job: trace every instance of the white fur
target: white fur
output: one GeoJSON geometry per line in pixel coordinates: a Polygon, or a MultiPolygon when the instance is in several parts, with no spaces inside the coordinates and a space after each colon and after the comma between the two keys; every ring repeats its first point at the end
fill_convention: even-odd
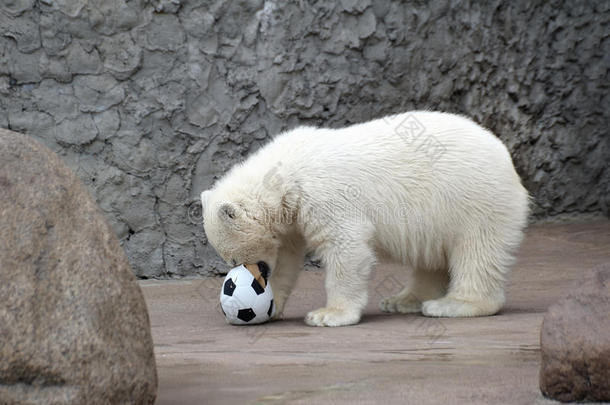
{"type": "Polygon", "coordinates": [[[358,323],[367,299],[368,281],[371,270],[379,260],[391,260],[411,269],[411,280],[402,292],[381,302],[381,309],[390,312],[422,312],[427,316],[450,317],[491,315],[499,311],[504,302],[505,277],[512,262],[512,254],[520,243],[528,212],[528,195],[515,171],[508,150],[493,134],[464,117],[447,113],[415,111],[340,129],[298,128],[278,136],[244,162],[236,166],[209,191],[202,193],[205,232],[209,241],[226,261],[233,264],[265,261],[269,265],[279,317],[295,282],[306,252],[314,252],[326,269],[327,306],[308,313],[306,323],[318,326],[338,326],[358,323]]]}

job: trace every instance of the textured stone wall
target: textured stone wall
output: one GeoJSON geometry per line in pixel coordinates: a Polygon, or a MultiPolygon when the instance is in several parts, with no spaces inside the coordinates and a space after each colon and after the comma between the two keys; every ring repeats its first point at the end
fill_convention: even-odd
{"type": "Polygon", "coordinates": [[[301,123],[340,126],[410,109],[436,109],[464,113],[496,132],[508,145],[525,184],[536,200],[535,216],[575,212],[610,211],[609,125],[610,5],[607,1],[422,1],[412,2],[355,0],[329,1],[275,1],[89,0],[2,0],[0,17],[0,126],[31,134],[58,152],[87,184],[117,232],[139,277],[154,277],[209,274],[224,268],[206,241],[199,220],[198,195],[235,162],[241,160],[276,133],[301,123]]]}

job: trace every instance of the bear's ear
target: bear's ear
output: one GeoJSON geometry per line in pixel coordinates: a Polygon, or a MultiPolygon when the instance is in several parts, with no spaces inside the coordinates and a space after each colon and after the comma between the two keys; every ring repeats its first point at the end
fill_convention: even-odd
{"type": "Polygon", "coordinates": [[[202,208],[202,212],[206,212],[205,211],[207,204],[208,199],[211,193],[211,190],[206,190],[202,192],[200,197],[201,199],[202,208]]]}
{"type": "Polygon", "coordinates": [[[227,223],[234,223],[235,220],[238,214],[238,208],[233,203],[227,202],[220,205],[218,212],[220,219],[227,223]]]}

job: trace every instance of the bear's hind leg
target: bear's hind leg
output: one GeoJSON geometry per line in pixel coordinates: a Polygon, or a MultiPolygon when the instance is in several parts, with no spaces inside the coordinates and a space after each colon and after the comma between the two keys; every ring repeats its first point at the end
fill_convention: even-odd
{"type": "Polygon", "coordinates": [[[438,270],[414,269],[407,286],[396,295],[382,299],[380,303],[381,310],[385,312],[396,313],[417,313],[422,311],[422,302],[442,297],[446,293],[449,280],[448,274],[446,270],[438,270]]]}
{"type": "Polygon", "coordinates": [[[488,240],[481,237],[464,238],[463,243],[455,247],[450,256],[450,283],[447,295],[441,298],[422,302],[422,313],[427,316],[438,317],[471,317],[492,315],[498,312],[505,302],[504,287],[506,274],[512,259],[509,245],[488,236],[488,240]]]}

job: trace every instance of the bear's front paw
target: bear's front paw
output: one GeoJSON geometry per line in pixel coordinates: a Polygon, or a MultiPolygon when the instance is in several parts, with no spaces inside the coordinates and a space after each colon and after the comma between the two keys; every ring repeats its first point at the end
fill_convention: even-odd
{"type": "Polygon", "coordinates": [[[311,326],[343,326],[357,324],[360,319],[360,311],[348,310],[337,308],[325,307],[309,312],[305,318],[306,323],[311,326]]]}
{"type": "Polygon", "coordinates": [[[283,319],[283,314],[285,302],[285,299],[281,299],[280,297],[276,297],[275,302],[275,304],[274,313],[270,320],[279,320],[283,319]]]}

